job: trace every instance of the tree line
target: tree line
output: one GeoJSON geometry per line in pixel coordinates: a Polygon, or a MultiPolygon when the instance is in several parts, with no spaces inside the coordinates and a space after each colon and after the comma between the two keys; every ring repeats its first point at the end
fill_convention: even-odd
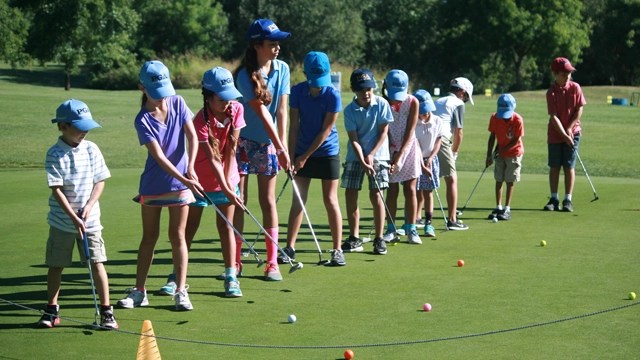
{"type": "Polygon", "coordinates": [[[293,36],[282,45],[281,57],[295,67],[309,50],[325,51],[333,62],[353,67],[364,66],[385,71],[392,68],[401,68],[411,75],[412,81],[427,87],[442,85],[454,76],[465,76],[472,79],[477,88],[493,88],[501,92],[545,88],[550,81],[549,64],[554,57],[567,56],[578,69],[576,76],[582,85],[640,85],[640,0],[280,0],[5,0],[0,0],[0,58],[15,67],[27,64],[56,62],[63,65],[67,81],[65,87],[70,87],[72,74],[87,73],[92,87],[108,89],[125,89],[134,86],[139,64],[152,58],[189,62],[194,59],[221,59],[233,62],[243,55],[246,45],[245,32],[251,22],[258,18],[270,18],[293,36]]]}

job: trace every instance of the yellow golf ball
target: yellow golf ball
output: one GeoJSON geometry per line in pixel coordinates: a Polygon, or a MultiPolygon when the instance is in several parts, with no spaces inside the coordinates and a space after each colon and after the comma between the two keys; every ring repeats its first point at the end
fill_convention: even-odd
{"type": "Polygon", "coordinates": [[[630,292],[628,296],[629,300],[635,300],[636,298],[636,293],[634,292],[630,292]]]}
{"type": "Polygon", "coordinates": [[[541,240],[540,245],[541,247],[545,247],[547,245],[546,240],[541,240]]]}

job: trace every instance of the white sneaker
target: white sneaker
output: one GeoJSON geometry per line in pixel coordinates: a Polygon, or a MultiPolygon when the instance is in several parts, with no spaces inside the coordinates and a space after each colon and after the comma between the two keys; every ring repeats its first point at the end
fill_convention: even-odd
{"type": "Polygon", "coordinates": [[[422,241],[419,236],[416,229],[413,229],[409,231],[408,238],[408,242],[411,244],[422,244],[422,241]]]}
{"type": "Polygon", "coordinates": [[[399,241],[399,237],[398,236],[397,231],[389,230],[387,230],[384,234],[382,238],[385,242],[390,243],[398,242],[399,241]]]}
{"type": "Polygon", "coordinates": [[[193,307],[191,303],[186,289],[176,291],[174,297],[176,310],[179,311],[188,311],[193,310],[193,307]]]}
{"type": "Polygon", "coordinates": [[[141,291],[136,288],[130,288],[125,291],[129,294],[125,298],[118,301],[117,305],[123,308],[131,309],[132,308],[142,306],[146,306],[149,304],[147,296],[146,291],[141,291]]]}

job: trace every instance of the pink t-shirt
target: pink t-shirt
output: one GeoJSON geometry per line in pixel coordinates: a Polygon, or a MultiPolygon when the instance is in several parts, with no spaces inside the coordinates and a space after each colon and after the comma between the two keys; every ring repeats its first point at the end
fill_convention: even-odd
{"type": "MultiPolygon", "coordinates": [[[[224,168],[225,164],[224,154],[232,129],[240,129],[246,126],[243,105],[236,101],[231,101],[231,116],[224,119],[217,119],[210,110],[208,116],[213,135],[219,142],[219,151],[222,157],[221,160],[224,168]]],[[[201,144],[198,150],[194,166],[200,183],[206,192],[221,191],[221,187],[215,175],[213,169],[207,156],[203,149],[203,144],[201,144]]],[[[194,119],[194,126],[200,143],[208,143],[209,129],[204,119],[203,108],[196,115],[194,119]]],[[[236,163],[235,156],[232,156],[230,166],[227,167],[230,173],[225,174],[233,186],[237,185],[239,181],[239,175],[236,163]]]]}
{"type": "Polygon", "coordinates": [[[524,136],[523,118],[518,114],[514,112],[511,119],[502,119],[497,117],[495,113],[491,116],[488,130],[495,135],[499,148],[503,148],[512,141],[513,137],[520,137],[516,145],[510,148],[507,152],[501,153],[501,157],[511,157],[522,156],[524,152],[522,137],[524,136]]]}
{"type": "MultiPolygon", "coordinates": [[[[572,118],[579,107],[583,106],[587,103],[580,86],[576,83],[572,81],[568,81],[566,85],[562,87],[555,83],[549,88],[546,94],[548,111],[549,116],[556,115],[564,128],[570,123],[572,118]]],[[[550,144],[557,143],[563,143],[564,141],[562,137],[553,126],[550,122],[548,125],[548,138],[547,142],[550,144]]],[[[580,120],[579,118],[571,132],[576,135],[581,131],[580,120]]]]}

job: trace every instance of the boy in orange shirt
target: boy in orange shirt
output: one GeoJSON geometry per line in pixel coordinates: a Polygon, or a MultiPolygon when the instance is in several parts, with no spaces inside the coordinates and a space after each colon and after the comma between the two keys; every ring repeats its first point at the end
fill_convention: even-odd
{"type": "Polygon", "coordinates": [[[496,207],[488,217],[490,219],[507,220],[511,219],[510,207],[514,188],[514,184],[520,180],[520,174],[524,149],[522,139],[524,132],[523,120],[522,116],[515,112],[516,104],[515,98],[510,94],[503,94],[498,98],[497,105],[497,112],[491,115],[488,131],[491,133],[489,137],[487,148],[486,167],[490,166],[495,161],[494,175],[496,182],[495,190],[496,198],[496,207]],[[502,183],[506,181],[506,200],[504,209],[502,206],[502,183]],[[492,151],[497,140],[498,145],[494,155],[492,151]]]}

